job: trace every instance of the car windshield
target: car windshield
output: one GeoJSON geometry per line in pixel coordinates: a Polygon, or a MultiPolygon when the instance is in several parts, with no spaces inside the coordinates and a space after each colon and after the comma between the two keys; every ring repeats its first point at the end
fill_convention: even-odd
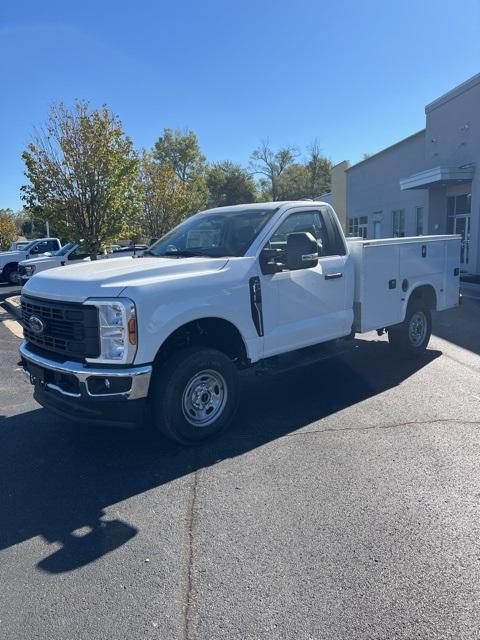
{"type": "Polygon", "coordinates": [[[207,256],[212,257],[235,256],[243,256],[256,237],[274,213],[273,209],[266,210],[259,208],[234,211],[223,211],[199,213],[192,216],[161,238],[147,250],[146,254],[155,256],[186,257],[207,256]]]}
{"type": "Polygon", "coordinates": [[[20,249],[25,250],[27,251],[31,249],[35,244],[37,241],[38,240],[35,240],[31,241],[20,249]]]}
{"type": "Polygon", "coordinates": [[[76,243],[72,242],[69,242],[60,249],[53,253],[53,255],[58,256],[63,256],[67,254],[72,248],[76,246],[76,243]]]}

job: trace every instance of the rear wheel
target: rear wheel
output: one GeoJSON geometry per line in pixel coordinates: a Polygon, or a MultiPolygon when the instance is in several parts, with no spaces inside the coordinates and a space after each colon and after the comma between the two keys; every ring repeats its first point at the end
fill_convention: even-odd
{"type": "Polygon", "coordinates": [[[238,404],[239,388],[238,373],[235,364],[223,353],[214,349],[203,347],[191,347],[180,352],[167,360],[155,373],[150,390],[151,419],[155,428],[171,439],[182,444],[195,444],[217,434],[225,428],[233,418],[238,404]]]}
{"type": "Polygon", "coordinates": [[[396,351],[409,357],[414,357],[423,353],[427,348],[431,335],[432,325],[431,312],[429,308],[418,303],[413,303],[408,307],[405,320],[402,324],[388,329],[389,342],[396,351]]]}

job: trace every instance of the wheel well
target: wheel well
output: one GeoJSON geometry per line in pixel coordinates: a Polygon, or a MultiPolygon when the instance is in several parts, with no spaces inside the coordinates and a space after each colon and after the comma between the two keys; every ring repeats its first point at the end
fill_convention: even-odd
{"type": "Polygon", "coordinates": [[[3,271],[8,271],[12,268],[14,268],[18,267],[18,262],[9,262],[11,263],[7,263],[3,269],[3,271]]]}
{"type": "Polygon", "coordinates": [[[408,303],[409,305],[413,302],[420,302],[428,307],[427,308],[435,310],[437,306],[437,298],[435,290],[432,285],[423,285],[416,288],[411,294],[408,303]]]}
{"type": "Polygon", "coordinates": [[[195,345],[215,348],[224,353],[242,367],[248,366],[249,362],[244,341],[238,329],[230,322],[220,318],[210,317],[196,320],[188,323],[175,330],[165,341],[160,348],[155,358],[156,363],[163,362],[173,354],[184,348],[195,345]]]}

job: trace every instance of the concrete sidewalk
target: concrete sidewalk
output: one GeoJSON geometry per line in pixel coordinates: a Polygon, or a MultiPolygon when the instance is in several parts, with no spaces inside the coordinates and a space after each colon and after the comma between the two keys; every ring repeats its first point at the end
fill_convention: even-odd
{"type": "Polygon", "coordinates": [[[21,319],[21,299],[20,295],[16,295],[5,299],[3,304],[8,311],[14,316],[18,319],[21,319]]]}

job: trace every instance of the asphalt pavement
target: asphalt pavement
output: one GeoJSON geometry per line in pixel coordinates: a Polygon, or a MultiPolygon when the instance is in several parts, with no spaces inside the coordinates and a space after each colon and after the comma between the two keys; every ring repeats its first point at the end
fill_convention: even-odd
{"type": "Polygon", "coordinates": [[[33,401],[31,388],[17,364],[18,339],[8,327],[8,313],[0,314],[0,637],[10,640],[136,639],[267,640],[480,638],[480,475],[480,301],[472,295],[459,310],[437,315],[430,350],[416,363],[394,360],[385,339],[370,334],[355,341],[350,352],[334,360],[271,379],[244,376],[240,413],[228,434],[198,449],[182,449],[154,435],[78,426],[48,413],[33,401]]]}

